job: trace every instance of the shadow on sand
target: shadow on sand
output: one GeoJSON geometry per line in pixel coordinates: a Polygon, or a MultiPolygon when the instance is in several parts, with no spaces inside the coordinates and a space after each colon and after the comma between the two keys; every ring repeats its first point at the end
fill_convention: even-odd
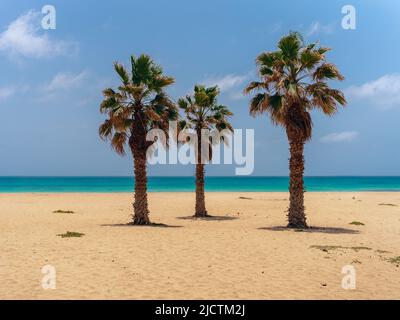
{"type": "Polygon", "coordinates": [[[146,227],[165,228],[180,228],[184,226],[176,225],[169,225],[161,223],[153,223],[146,225],[134,225],[131,223],[128,223],[124,224],[103,224],[100,226],[105,227],[134,227],[141,228],[146,227]]]}
{"type": "Polygon", "coordinates": [[[193,214],[192,216],[176,217],[176,219],[187,220],[195,220],[214,221],[228,221],[238,219],[237,217],[229,216],[218,216],[208,215],[204,217],[195,217],[193,214]]]}
{"type": "Polygon", "coordinates": [[[357,234],[361,233],[357,230],[335,227],[311,227],[307,229],[297,229],[289,228],[282,226],[276,226],[272,227],[264,227],[258,228],[259,230],[278,231],[290,231],[299,232],[316,233],[337,234],[357,234]]]}

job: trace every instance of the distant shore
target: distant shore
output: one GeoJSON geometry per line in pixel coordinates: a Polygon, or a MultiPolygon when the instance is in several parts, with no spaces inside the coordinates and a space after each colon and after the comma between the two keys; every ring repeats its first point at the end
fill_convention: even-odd
{"type": "Polygon", "coordinates": [[[306,211],[309,224],[314,227],[308,231],[298,232],[285,229],[289,193],[275,192],[208,192],[206,198],[209,212],[215,218],[203,221],[190,218],[194,209],[194,194],[185,192],[150,192],[149,196],[151,220],[160,224],[150,227],[134,227],[125,225],[131,220],[131,193],[10,193],[0,193],[0,246],[2,250],[0,264],[0,299],[276,299],[400,299],[399,265],[400,261],[400,194],[396,192],[334,192],[306,193],[306,211]],[[342,289],[342,267],[352,265],[356,271],[356,290],[342,289]],[[42,266],[53,266],[56,271],[56,290],[42,288],[42,280],[45,275],[41,273],[42,266]]]}

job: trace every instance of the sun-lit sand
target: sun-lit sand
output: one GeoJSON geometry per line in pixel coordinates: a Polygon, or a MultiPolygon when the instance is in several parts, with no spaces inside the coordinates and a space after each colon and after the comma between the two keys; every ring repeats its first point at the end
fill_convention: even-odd
{"type": "Polygon", "coordinates": [[[206,197],[209,213],[219,218],[206,221],[184,219],[193,213],[194,193],[150,193],[151,220],[166,226],[140,227],[124,226],[131,218],[131,194],[0,194],[0,299],[92,299],[96,298],[149,299],[285,299],[293,298],[316,299],[400,299],[400,266],[390,259],[400,256],[400,193],[352,193],[306,193],[306,206],[309,224],[319,228],[306,232],[280,230],[278,226],[284,226],[288,195],[284,193],[208,193],[206,197]],[[45,264],[56,267],[56,290],[43,290],[41,269],[45,264]],[[356,270],[356,290],[342,289],[342,267],[346,265],[353,265],[356,270]],[[81,238],[62,238],[57,235],[68,231],[85,233],[81,238]],[[73,214],[52,212],[59,210],[74,210],[73,214]],[[317,247],[311,246],[340,246],[343,248],[317,247]],[[354,220],[366,225],[351,225],[354,220]]]}

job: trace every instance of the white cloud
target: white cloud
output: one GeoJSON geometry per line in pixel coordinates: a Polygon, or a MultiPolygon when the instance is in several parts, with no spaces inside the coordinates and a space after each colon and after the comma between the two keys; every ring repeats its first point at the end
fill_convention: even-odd
{"type": "Polygon", "coordinates": [[[360,134],[356,131],[343,131],[345,132],[332,133],[325,136],[320,139],[320,141],[326,143],[345,142],[350,142],[356,139],[359,135],[360,134]]]}
{"type": "Polygon", "coordinates": [[[232,91],[229,95],[229,98],[232,100],[241,100],[246,98],[246,95],[244,95],[242,90],[238,88],[238,89],[233,92],[232,91]]]}
{"type": "Polygon", "coordinates": [[[7,87],[0,87],[0,100],[4,100],[10,97],[16,93],[16,88],[14,87],[9,86],[7,87]]]}
{"type": "Polygon", "coordinates": [[[51,80],[36,87],[37,100],[44,105],[49,104],[53,104],[57,101],[65,101],[67,100],[70,105],[81,106],[92,105],[98,105],[102,98],[102,89],[115,86],[115,80],[111,77],[102,77],[89,70],[85,70],[76,73],[66,72],[61,72],[55,75],[51,80]]]}
{"type": "Polygon", "coordinates": [[[64,91],[79,87],[82,83],[88,76],[88,72],[84,71],[80,72],[82,73],[75,74],[67,72],[63,73],[63,72],[57,74],[48,84],[44,85],[42,89],[47,92],[49,93],[53,93],[57,91],[64,91]]]}
{"type": "Polygon", "coordinates": [[[4,52],[13,58],[18,57],[31,57],[38,58],[62,55],[69,55],[77,51],[77,45],[74,43],[62,41],[51,40],[46,32],[41,29],[40,13],[31,10],[27,13],[19,17],[8,25],[5,31],[0,34],[0,51],[4,52]]]}
{"type": "Polygon", "coordinates": [[[332,34],[334,31],[334,25],[332,24],[327,24],[325,25],[320,23],[320,22],[317,21],[312,23],[306,32],[306,36],[310,37],[311,36],[319,34],[332,34]]]}
{"type": "Polygon", "coordinates": [[[226,92],[241,85],[242,84],[247,80],[249,76],[247,75],[241,75],[229,74],[225,76],[218,78],[211,78],[207,79],[204,81],[206,86],[212,86],[216,85],[220,88],[221,92],[226,92]]]}
{"type": "Polygon", "coordinates": [[[400,106],[400,74],[387,74],[377,79],[363,84],[359,86],[352,86],[344,90],[345,94],[349,100],[365,100],[381,108],[386,109],[396,106],[400,106]]]}
{"type": "Polygon", "coordinates": [[[272,33],[276,33],[279,32],[282,28],[282,22],[276,22],[278,23],[274,23],[270,29],[271,34],[272,33]]]}

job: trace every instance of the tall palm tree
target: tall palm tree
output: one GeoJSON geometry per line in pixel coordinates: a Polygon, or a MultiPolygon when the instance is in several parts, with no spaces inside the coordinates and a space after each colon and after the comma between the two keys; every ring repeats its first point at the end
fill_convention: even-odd
{"type": "Polygon", "coordinates": [[[317,108],[330,117],[337,111],[338,105],[346,105],[344,94],[340,91],[329,87],[328,80],[345,80],[336,66],[326,61],[325,53],[331,49],[314,44],[304,45],[301,35],[292,31],[289,35],[282,37],[278,44],[278,50],[273,52],[266,52],[259,55],[256,60],[261,81],[253,81],[245,88],[245,93],[258,91],[250,101],[250,114],[254,116],[264,113],[268,113],[273,123],[282,126],[286,131],[290,148],[290,204],[288,212],[288,227],[297,228],[307,228],[304,206],[304,188],[303,184],[304,166],[304,144],[311,139],[313,126],[310,111],[317,108]]]}
{"type": "MultiPolygon", "coordinates": [[[[197,136],[196,165],[196,190],[195,217],[205,217],[208,215],[205,204],[204,184],[205,180],[205,163],[211,159],[211,143],[208,142],[210,147],[208,152],[202,151],[201,132],[203,129],[220,131],[226,129],[233,131],[232,127],[227,118],[234,114],[226,107],[217,103],[217,97],[219,94],[218,86],[208,87],[197,85],[194,88],[194,94],[178,99],[178,105],[185,113],[187,121],[180,121],[180,128],[189,128],[194,130],[197,136]]],[[[211,141],[210,142],[218,143],[221,141],[211,141]]]]}
{"type": "Polygon", "coordinates": [[[135,187],[133,208],[134,212],[132,223],[136,225],[145,225],[150,224],[147,194],[147,176],[146,172],[147,158],[147,151],[154,142],[146,140],[146,136],[150,129],[156,128],[168,132],[168,120],[176,120],[179,114],[176,106],[170,99],[163,89],[174,83],[175,79],[164,75],[161,67],[154,62],[149,56],[143,54],[138,57],[131,56],[131,70],[130,74],[119,62],[114,62],[114,68],[122,83],[115,92],[112,88],[108,88],[103,91],[104,99],[100,106],[100,111],[108,116],[104,123],[99,127],[99,134],[104,139],[110,139],[112,146],[118,154],[125,155],[125,148],[128,144],[133,156],[134,162],[135,187]]]}

